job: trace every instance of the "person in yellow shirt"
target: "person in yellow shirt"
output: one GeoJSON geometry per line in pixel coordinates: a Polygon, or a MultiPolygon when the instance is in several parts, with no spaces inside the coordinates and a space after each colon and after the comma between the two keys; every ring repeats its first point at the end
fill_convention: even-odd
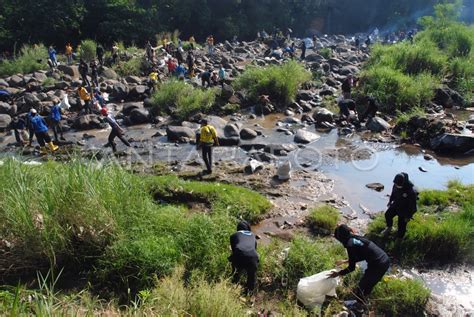
{"type": "Polygon", "coordinates": [[[219,143],[216,130],[212,125],[209,125],[207,119],[202,119],[201,124],[200,133],[197,140],[197,149],[202,148],[202,155],[207,169],[204,174],[212,174],[212,152],[213,146],[219,146],[219,143]]]}
{"type": "Polygon", "coordinates": [[[148,82],[149,92],[151,95],[156,89],[156,87],[158,83],[160,80],[159,75],[156,69],[153,69],[149,76],[148,82]]]}
{"type": "Polygon", "coordinates": [[[68,43],[65,48],[65,54],[67,58],[67,64],[70,65],[72,64],[73,60],[73,49],[70,43],[68,43]]]}
{"type": "Polygon", "coordinates": [[[91,97],[89,93],[85,87],[81,85],[78,89],[78,94],[81,100],[84,101],[84,112],[85,114],[89,114],[92,113],[92,110],[90,106],[91,97]]]}

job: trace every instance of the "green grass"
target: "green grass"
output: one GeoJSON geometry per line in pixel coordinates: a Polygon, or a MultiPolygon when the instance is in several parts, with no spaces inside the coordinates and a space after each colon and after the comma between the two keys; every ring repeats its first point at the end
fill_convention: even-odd
{"type": "Polygon", "coordinates": [[[295,99],[298,89],[302,84],[311,80],[312,76],[311,72],[307,71],[302,64],[295,61],[290,61],[280,66],[256,67],[249,68],[241,75],[237,79],[235,84],[237,89],[242,89],[247,90],[249,94],[249,98],[251,102],[256,102],[260,95],[269,95],[272,102],[278,105],[286,106],[295,99]]]}
{"type": "Polygon", "coordinates": [[[15,74],[24,74],[28,73],[49,68],[46,62],[48,58],[48,53],[46,47],[42,44],[38,45],[26,45],[22,47],[18,55],[14,59],[8,60],[4,60],[0,62],[0,76],[9,76],[15,74]]]}
{"type": "Polygon", "coordinates": [[[422,107],[414,107],[408,111],[404,112],[400,111],[397,111],[396,122],[397,125],[403,124],[407,124],[410,120],[411,119],[416,116],[421,117],[426,117],[426,112],[424,108],[422,107]]]}
{"type": "Polygon", "coordinates": [[[88,39],[82,41],[81,42],[78,48],[79,56],[82,60],[83,59],[87,64],[96,58],[96,49],[97,45],[95,41],[88,39]]]}
{"type": "Polygon", "coordinates": [[[224,276],[229,269],[227,258],[229,254],[228,245],[229,236],[234,232],[238,215],[254,221],[269,209],[270,203],[258,194],[245,189],[229,185],[182,181],[172,176],[142,177],[131,174],[114,165],[98,166],[76,162],[63,165],[48,163],[38,167],[25,166],[13,160],[7,160],[0,170],[2,185],[0,192],[0,215],[3,220],[0,226],[0,236],[14,246],[0,261],[0,271],[4,272],[9,267],[11,273],[26,274],[49,268],[77,267],[94,277],[93,281],[110,289],[125,290],[129,288],[135,291],[150,284],[155,276],[161,277],[171,273],[176,266],[183,265],[189,272],[196,271],[203,273],[212,281],[224,276]],[[191,209],[180,200],[182,192],[189,201],[204,199],[208,206],[191,209]],[[161,197],[173,193],[167,204],[154,201],[155,192],[161,197]]]}
{"type": "Polygon", "coordinates": [[[153,112],[157,114],[169,113],[179,120],[185,120],[194,115],[200,112],[207,113],[211,110],[216,98],[216,91],[213,89],[207,89],[195,88],[189,84],[185,83],[184,81],[170,80],[161,85],[159,90],[154,93],[152,97],[153,107],[153,112]]]}
{"type": "Polygon", "coordinates": [[[310,228],[315,232],[320,233],[329,234],[329,235],[333,233],[336,227],[339,220],[340,215],[339,211],[335,208],[328,205],[324,205],[319,207],[312,209],[306,220],[310,228]]]}
{"type": "Polygon", "coordinates": [[[144,57],[140,56],[134,56],[128,60],[124,61],[118,61],[115,65],[114,63],[113,68],[117,73],[118,74],[123,77],[130,76],[141,76],[145,74],[146,67],[145,65],[145,61],[144,57]]]}
{"type": "Polygon", "coordinates": [[[447,191],[428,191],[420,193],[420,210],[408,224],[407,233],[403,240],[398,241],[393,237],[383,238],[380,233],[385,228],[385,220],[382,214],[369,225],[369,237],[383,246],[386,251],[396,257],[402,264],[419,265],[438,263],[452,263],[467,262],[471,263],[474,259],[474,210],[472,186],[463,186],[456,182],[451,182],[447,191]],[[452,211],[447,207],[456,206],[457,211],[452,211]],[[432,213],[434,208],[437,213],[432,213]]]}
{"type": "Polygon", "coordinates": [[[325,59],[329,59],[332,58],[333,54],[331,49],[329,48],[322,48],[319,52],[319,54],[325,58],[325,59]]]}

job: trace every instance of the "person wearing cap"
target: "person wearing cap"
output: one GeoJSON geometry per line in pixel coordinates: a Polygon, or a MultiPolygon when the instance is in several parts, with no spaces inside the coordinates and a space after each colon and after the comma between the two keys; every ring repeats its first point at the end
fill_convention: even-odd
{"type": "Polygon", "coordinates": [[[106,109],[105,107],[100,110],[102,116],[104,116],[107,122],[110,126],[112,129],[110,134],[108,138],[108,142],[105,146],[111,146],[114,154],[117,150],[116,146],[118,145],[114,142],[115,137],[118,137],[127,147],[131,147],[131,144],[125,139],[123,130],[112,115],[108,113],[107,107],[106,109]]]}
{"type": "Polygon", "coordinates": [[[259,260],[258,254],[256,250],[257,244],[255,235],[251,232],[251,228],[248,222],[244,221],[240,221],[237,226],[237,232],[231,235],[230,239],[230,243],[232,251],[232,255],[228,258],[232,265],[233,273],[233,283],[237,283],[240,279],[241,271],[246,271],[247,275],[246,292],[251,292],[254,290],[256,282],[256,276],[259,260]]]}
{"type": "Polygon", "coordinates": [[[207,120],[204,118],[201,122],[201,126],[199,135],[197,139],[197,148],[202,148],[202,155],[207,169],[206,171],[207,175],[212,173],[212,150],[215,145],[219,145],[216,129],[211,125],[209,125],[207,120]]]}
{"type": "Polygon", "coordinates": [[[407,224],[417,210],[417,201],[418,193],[415,188],[413,183],[410,181],[407,173],[398,173],[393,180],[394,185],[392,191],[389,201],[387,211],[385,212],[385,216],[387,228],[382,233],[383,235],[387,235],[392,231],[393,221],[394,217],[398,216],[398,230],[397,234],[398,238],[403,238],[407,229],[407,224]]]}
{"type": "Polygon", "coordinates": [[[353,230],[345,224],[338,226],[335,230],[334,237],[346,248],[348,255],[348,260],[340,261],[336,264],[340,265],[344,263],[348,263],[348,267],[339,271],[332,271],[328,276],[333,278],[346,275],[354,271],[357,262],[366,261],[367,263],[367,267],[354,293],[358,302],[363,303],[365,299],[372,291],[375,286],[382,278],[388,270],[390,266],[390,261],[388,255],[379,247],[371,241],[363,237],[354,234],[353,230]]]}
{"type": "Polygon", "coordinates": [[[42,117],[37,113],[36,109],[30,109],[30,123],[36,137],[40,146],[40,154],[47,154],[46,148],[46,144],[48,145],[49,149],[53,152],[57,150],[58,146],[54,145],[48,133],[48,127],[46,123],[42,117]]]}

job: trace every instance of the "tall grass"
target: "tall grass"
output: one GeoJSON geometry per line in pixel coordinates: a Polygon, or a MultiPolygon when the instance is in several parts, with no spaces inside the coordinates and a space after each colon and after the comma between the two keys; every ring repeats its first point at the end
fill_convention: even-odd
{"type": "Polygon", "coordinates": [[[96,55],[96,51],[97,45],[95,41],[88,39],[82,41],[81,42],[78,49],[80,58],[84,60],[84,61],[88,63],[95,59],[96,55]]]}
{"type": "Polygon", "coordinates": [[[152,97],[152,101],[154,105],[153,110],[155,114],[164,113],[171,114],[178,119],[185,120],[199,112],[206,113],[210,111],[215,101],[216,93],[214,89],[205,89],[195,88],[189,84],[185,83],[184,81],[170,80],[162,85],[159,90],[154,93],[152,97]]]}
{"type": "Polygon", "coordinates": [[[115,65],[114,63],[113,68],[117,73],[118,74],[123,77],[130,76],[141,76],[145,74],[146,68],[145,60],[143,56],[134,56],[129,59],[130,60],[122,61],[118,61],[115,65]]]}
{"type": "Polygon", "coordinates": [[[315,232],[327,234],[332,234],[336,228],[340,215],[339,211],[335,208],[331,206],[327,205],[322,206],[318,207],[311,210],[309,216],[307,217],[307,221],[311,229],[315,232]]]}
{"type": "Polygon", "coordinates": [[[279,105],[285,106],[295,99],[299,87],[304,83],[311,80],[312,76],[310,72],[306,70],[302,64],[295,61],[290,61],[280,66],[256,67],[249,68],[241,75],[237,78],[236,83],[237,89],[244,89],[248,91],[250,100],[255,103],[261,95],[269,95],[272,102],[279,105]]]}
{"type": "Polygon", "coordinates": [[[46,62],[48,58],[48,53],[46,48],[43,44],[35,45],[26,45],[22,47],[19,53],[13,59],[9,60],[8,59],[0,61],[0,76],[9,76],[15,74],[25,74],[44,69],[48,67],[46,62]]]}

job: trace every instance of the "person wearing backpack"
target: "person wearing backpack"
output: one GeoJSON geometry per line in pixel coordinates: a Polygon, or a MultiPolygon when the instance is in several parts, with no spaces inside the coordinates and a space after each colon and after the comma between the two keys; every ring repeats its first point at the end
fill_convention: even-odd
{"type": "Polygon", "coordinates": [[[417,201],[418,193],[415,188],[413,183],[410,181],[407,173],[398,173],[393,180],[394,185],[392,191],[385,216],[387,228],[381,233],[386,236],[392,231],[393,221],[394,217],[398,216],[398,230],[397,235],[400,239],[405,236],[407,228],[407,224],[417,210],[417,201]]]}

